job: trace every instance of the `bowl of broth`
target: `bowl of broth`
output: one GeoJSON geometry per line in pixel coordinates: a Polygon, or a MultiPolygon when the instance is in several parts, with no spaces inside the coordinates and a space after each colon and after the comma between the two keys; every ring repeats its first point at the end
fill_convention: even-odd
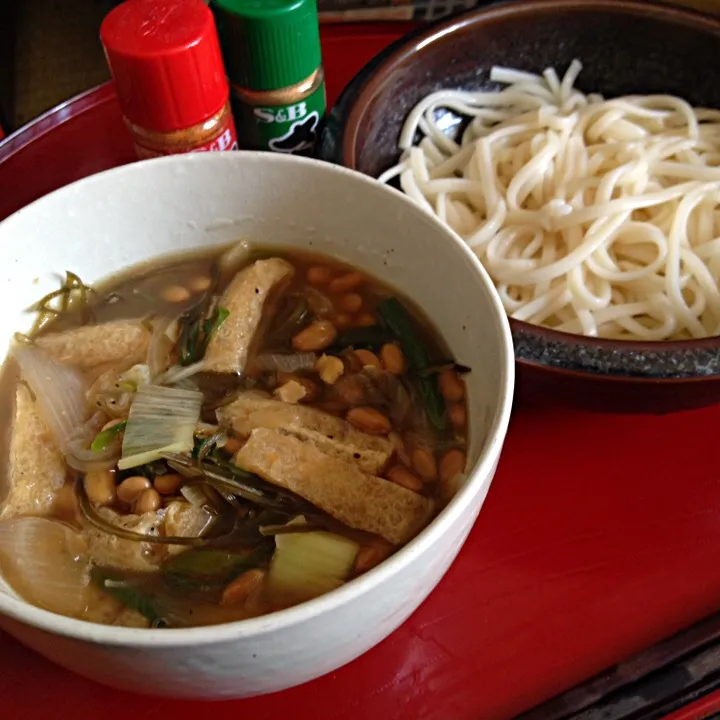
{"type": "Polygon", "coordinates": [[[356,172],[312,160],[258,153],[189,155],[141,162],[85,179],[36,201],[0,224],[5,311],[0,319],[3,470],[0,480],[0,628],[62,666],[102,683],[137,692],[189,698],[241,697],[280,690],[328,673],[371,648],[401,624],[435,587],[457,554],[483,504],[502,449],[512,402],[514,364],[508,323],[489,278],[474,255],[452,232],[401,195],[356,172]],[[438,267],[454,281],[439,282],[438,267]]]}
{"type": "Polygon", "coordinates": [[[376,57],[347,88],[331,113],[323,139],[323,157],[376,177],[403,192],[458,233],[480,259],[494,281],[510,319],[518,367],[518,393],[522,400],[570,404],[605,411],[662,412],[702,406],[720,401],[720,276],[717,156],[720,151],[720,92],[706,71],[720,48],[720,20],[691,11],[632,0],[524,0],[489,5],[417,30],[376,57]]]}

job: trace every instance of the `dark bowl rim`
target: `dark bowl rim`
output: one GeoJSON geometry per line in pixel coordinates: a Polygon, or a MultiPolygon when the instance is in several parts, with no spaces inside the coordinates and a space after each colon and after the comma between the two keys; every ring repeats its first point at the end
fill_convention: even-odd
{"type": "MultiPolygon", "coordinates": [[[[681,23],[720,38],[720,19],[690,8],[680,7],[669,4],[655,5],[643,0],[504,0],[487,6],[458,13],[425,26],[421,26],[403,35],[371,59],[345,87],[330,113],[329,121],[324,128],[320,154],[321,158],[356,170],[355,145],[359,124],[369,104],[360,100],[369,99],[393,68],[423,47],[433,43],[458,30],[502,20],[508,17],[561,11],[584,12],[591,10],[650,17],[674,24],[681,23]]],[[[720,335],[688,340],[646,341],[605,339],[559,331],[508,317],[513,332],[541,338],[546,341],[607,351],[646,352],[664,354],[720,349],[720,335]]],[[[692,377],[670,378],[647,378],[606,374],[602,372],[601,377],[624,377],[629,380],[688,380],[692,377]]],[[[552,367],[518,357],[517,362],[552,367]]],[[[711,375],[700,378],[707,380],[711,375]]]]}
{"type": "Polygon", "coordinates": [[[609,383],[622,386],[635,385],[674,387],[700,384],[704,385],[710,382],[717,382],[720,378],[720,373],[705,375],[696,374],[692,375],[653,376],[613,372],[595,372],[585,369],[563,366],[540,362],[534,359],[519,357],[516,353],[515,362],[528,368],[567,379],[572,379],[585,381],[591,376],[594,382],[609,383]]]}

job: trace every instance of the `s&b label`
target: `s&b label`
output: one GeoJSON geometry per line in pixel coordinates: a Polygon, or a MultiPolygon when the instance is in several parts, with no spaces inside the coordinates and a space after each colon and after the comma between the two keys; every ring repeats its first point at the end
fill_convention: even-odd
{"type": "Polygon", "coordinates": [[[241,148],[307,155],[312,154],[326,111],[325,86],[321,85],[313,94],[297,102],[285,105],[275,105],[251,106],[237,96],[233,95],[233,108],[238,129],[239,143],[241,148]]]}

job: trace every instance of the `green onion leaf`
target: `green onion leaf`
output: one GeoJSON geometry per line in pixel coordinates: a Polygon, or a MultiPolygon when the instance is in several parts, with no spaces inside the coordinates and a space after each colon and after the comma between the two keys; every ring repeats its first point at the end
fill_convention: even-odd
{"type": "Polygon", "coordinates": [[[195,313],[190,312],[183,316],[180,321],[180,333],[178,341],[179,351],[179,360],[181,365],[185,366],[193,364],[196,353],[197,345],[198,320],[195,313]]]}
{"type": "Polygon", "coordinates": [[[378,311],[386,324],[396,335],[399,340],[409,368],[418,376],[418,388],[425,405],[429,420],[435,429],[440,432],[445,431],[447,420],[445,403],[439,391],[436,375],[422,376],[432,366],[427,349],[416,333],[410,315],[397,298],[392,297],[385,300],[378,305],[378,311]]]}
{"type": "Polygon", "coordinates": [[[108,448],[117,437],[121,433],[124,431],[128,421],[121,421],[102,431],[97,435],[91,444],[90,449],[94,452],[100,452],[108,448]]]}
{"type": "Polygon", "coordinates": [[[219,329],[229,316],[229,310],[218,306],[211,312],[201,305],[193,308],[186,313],[180,320],[181,331],[178,343],[180,365],[185,366],[191,365],[202,360],[212,337],[219,329]]]}
{"type": "Polygon", "coordinates": [[[218,307],[211,321],[207,321],[206,328],[206,335],[209,340],[213,335],[216,332],[220,329],[229,315],[230,314],[228,309],[222,307],[218,307]]]}
{"type": "Polygon", "coordinates": [[[440,362],[430,367],[423,371],[419,371],[417,374],[421,377],[439,374],[446,370],[451,370],[461,375],[466,374],[471,372],[471,368],[457,363],[451,360],[440,362]]]}
{"type": "Polygon", "coordinates": [[[273,320],[273,326],[268,334],[269,345],[285,345],[289,339],[305,326],[312,316],[307,299],[293,295],[284,299],[273,320]]]}
{"type": "Polygon", "coordinates": [[[363,349],[377,350],[383,345],[396,339],[395,335],[386,328],[378,325],[374,326],[349,329],[339,333],[329,350],[338,351],[343,350],[349,347],[363,349]]]}
{"type": "Polygon", "coordinates": [[[395,334],[400,341],[409,366],[416,372],[424,370],[431,366],[428,351],[416,333],[409,314],[397,298],[391,297],[381,302],[378,306],[378,311],[386,324],[395,334]]]}
{"type": "Polygon", "coordinates": [[[259,567],[266,562],[269,557],[268,546],[272,551],[272,545],[266,545],[253,551],[192,550],[172,557],[161,566],[166,585],[180,589],[208,591],[222,588],[248,569],[259,567]]]}
{"type": "Polygon", "coordinates": [[[91,573],[92,582],[109,595],[125,605],[129,609],[135,611],[149,620],[154,627],[159,627],[166,624],[165,617],[167,613],[150,597],[121,577],[113,575],[99,568],[92,568],[91,573]]]}
{"type": "Polygon", "coordinates": [[[180,331],[176,347],[178,353],[180,365],[187,366],[201,361],[205,354],[210,337],[222,324],[227,317],[229,311],[216,307],[215,297],[218,281],[218,268],[214,265],[212,269],[212,280],[211,285],[198,302],[190,308],[179,318],[178,323],[180,331]]]}

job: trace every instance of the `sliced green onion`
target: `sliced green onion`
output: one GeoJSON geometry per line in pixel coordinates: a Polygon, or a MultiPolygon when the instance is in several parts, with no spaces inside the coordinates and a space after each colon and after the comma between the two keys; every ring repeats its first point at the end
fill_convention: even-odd
{"type": "Polygon", "coordinates": [[[148,364],[136,364],[129,369],[118,376],[118,389],[132,393],[136,392],[139,388],[151,382],[151,373],[148,364]]]}
{"type": "Polygon", "coordinates": [[[217,431],[212,436],[202,437],[195,436],[194,445],[191,455],[191,458],[203,460],[207,454],[217,446],[219,440],[225,436],[222,431],[217,431]]]}
{"type": "Polygon", "coordinates": [[[123,470],[152,462],[163,458],[163,453],[182,453],[192,451],[194,444],[194,431],[199,419],[203,398],[201,392],[151,385],[146,385],[139,389],[132,403],[123,439],[122,456],[118,464],[118,469],[123,470]]]}
{"type": "Polygon", "coordinates": [[[106,449],[110,446],[120,433],[124,431],[128,421],[121,421],[101,431],[95,438],[91,444],[90,449],[94,452],[100,452],[106,449]]]}

